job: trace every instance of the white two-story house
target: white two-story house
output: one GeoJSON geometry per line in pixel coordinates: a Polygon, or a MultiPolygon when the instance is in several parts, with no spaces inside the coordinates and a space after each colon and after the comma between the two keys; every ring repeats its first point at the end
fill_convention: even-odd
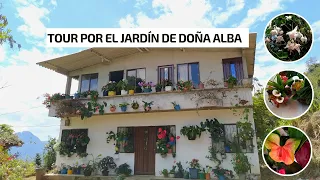
{"type": "MultiPolygon", "coordinates": [[[[250,140],[242,141],[240,135],[241,129],[235,125],[239,122],[250,122],[254,131],[252,89],[251,80],[253,76],[256,42],[256,33],[250,33],[250,46],[246,48],[92,48],[73,54],[41,62],[37,64],[67,76],[65,95],[74,94],[70,90],[72,80],[79,80],[78,92],[99,91],[99,96],[96,101],[102,108],[103,112],[95,111],[91,117],[81,118],[79,114],[61,116],[60,141],[67,141],[68,137],[82,133],[86,134],[90,138],[90,142],[80,151],[90,154],[114,157],[117,165],[127,163],[132,170],[132,175],[152,175],[159,176],[161,170],[166,169],[170,170],[175,161],[181,161],[184,168],[188,167],[186,162],[197,158],[203,167],[207,165],[214,167],[219,163],[210,158],[209,148],[216,147],[216,154],[221,163],[220,167],[233,171],[232,159],[235,152],[234,146],[238,147],[242,153],[246,154],[251,164],[250,174],[260,174],[257,144],[255,133],[250,140]],[[165,79],[169,79],[173,84],[173,90],[157,92],[154,87],[151,92],[109,96],[103,96],[102,87],[110,81],[116,82],[134,76],[147,82],[160,83],[165,79]],[[209,131],[204,131],[194,140],[190,140],[180,131],[184,126],[189,127],[207,121],[217,119],[223,129],[223,134],[218,140],[210,136],[209,131]],[[168,137],[168,152],[162,152],[158,147],[159,134],[161,130],[166,130],[168,137]],[[175,86],[179,80],[192,82],[194,89],[186,91],[181,91],[175,86]],[[233,87],[226,87],[224,81],[231,76],[237,78],[237,84],[233,87]],[[109,135],[110,130],[118,134],[118,140],[126,143],[116,142],[109,135]],[[144,102],[153,102],[150,111],[144,111],[144,102]],[[129,103],[126,112],[121,111],[119,104],[129,103]],[[138,109],[131,108],[131,104],[134,100],[140,105],[138,109]],[[175,110],[172,101],[180,105],[180,110],[175,110]],[[113,113],[110,109],[110,105],[115,105],[116,109],[113,113]],[[110,142],[106,143],[108,136],[110,142]],[[172,143],[170,137],[175,141],[172,143]]],[[[81,159],[75,153],[68,156],[58,154],[57,161],[58,166],[62,163],[70,166],[76,162],[84,163],[92,159],[90,155],[81,159]]],[[[49,108],[49,116],[57,116],[57,104],[55,101],[49,108]]],[[[91,100],[87,98],[81,98],[76,100],[86,104],[91,100]]]]}

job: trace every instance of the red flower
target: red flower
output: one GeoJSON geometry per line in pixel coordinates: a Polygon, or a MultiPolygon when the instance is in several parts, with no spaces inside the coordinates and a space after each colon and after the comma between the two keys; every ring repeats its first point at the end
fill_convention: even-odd
{"type": "Polygon", "coordinates": [[[286,174],[286,173],[285,169],[282,168],[276,171],[280,174],[286,174]]]}
{"type": "Polygon", "coordinates": [[[174,141],[174,137],[170,137],[170,141],[173,142],[174,141]]]}
{"type": "Polygon", "coordinates": [[[180,139],[180,136],[177,136],[176,139],[180,139]]]}
{"type": "Polygon", "coordinates": [[[162,128],[160,128],[159,127],[158,132],[162,132],[162,128]]]}
{"type": "Polygon", "coordinates": [[[167,132],[166,130],[163,131],[165,135],[167,132]]]}
{"type": "Polygon", "coordinates": [[[287,76],[281,76],[282,81],[285,83],[287,82],[288,78],[287,76]]]}
{"type": "Polygon", "coordinates": [[[166,147],[169,148],[170,146],[171,145],[167,144],[166,147]]]}

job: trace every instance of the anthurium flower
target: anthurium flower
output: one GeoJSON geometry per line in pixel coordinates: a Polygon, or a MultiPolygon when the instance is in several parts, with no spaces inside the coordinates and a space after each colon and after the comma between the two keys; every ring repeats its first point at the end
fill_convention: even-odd
{"type": "Polygon", "coordinates": [[[272,92],[272,96],[273,95],[277,97],[281,96],[281,93],[277,90],[273,90],[272,92]]]}
{"type": "Polygon", "coordinates": [[[311,152],[311,148],[310,143],[309,141],[306,141],[297,152],[295,155],[296,160],[299,165],[303,168],[306,166],[310,159],[311,152]]]}
{"type": "Polygon", "coordinates": [[[285,83],[287,82],[288,78],[287,76],[281,76],[282,81],[285,83]]]}
{"type": "Polygon", "coordinates": [[[284,168],[282,168],[276,171],[280,174],[286,174],[286,172],[284,168]]]}
{"type": "Polygon", "coordinates": [[[277,162],[282,162],[287,165],[291,165],[294,161],[295,156],[294,158],[295,151],[299,145],[300,144],[300,140],[291,138],[287,140],[284,146],[281,146],[280,143],[280,136],[277,134],[273,133],[269,135],[265,143],[265,147],[269,150],[270,150],[269,154],[270,158],[277,162]]]}

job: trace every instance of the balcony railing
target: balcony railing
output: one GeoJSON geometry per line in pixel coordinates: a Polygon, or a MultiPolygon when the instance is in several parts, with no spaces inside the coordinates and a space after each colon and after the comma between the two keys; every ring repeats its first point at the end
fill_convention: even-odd
{"type": "MultiPolygon", "coordinates": [[[[104,112],[102,114],[108,115],[113,114],[136,113],[141,113],[146,112],[144,108],[144,102],[148,103],[153,102],[151,106],[151,112],[162,112],[175,111],[173,104],[173,102],[180,105],[180,110],[182,111],[202,109],[220,109],[236,107],[247,107],[252,106],[252,97],[251,88],[248,87],[230,88],[199,89],[188,91],[153,92],[147,93],[140,93],[132,95],[121,95],[98,97],[96,102],[101,105],[108,105],[103,108],[104,112]],[[125,112],[124,113],[118,105],[124,103],[129,103],[125,112]],[[134,101],[139,102],[139,109],[133,109],[130,104],[134,101]],[[110,109],[111,104],[116,106],[116,109],[113,113],[110,109]]],[[[49,108],[49,117],[57,117],[56,108],[57,110],[57,103],[53,103],[49,108]]],[[[90,98],[81,98],[77,101],[84,103],[90,102],[90,98]]],[[[62,101],[76,101],[74,100],[59,100],[62,101]]],[[[93,113],[95,114],[99,114],[98,110],[93,113]]]]}

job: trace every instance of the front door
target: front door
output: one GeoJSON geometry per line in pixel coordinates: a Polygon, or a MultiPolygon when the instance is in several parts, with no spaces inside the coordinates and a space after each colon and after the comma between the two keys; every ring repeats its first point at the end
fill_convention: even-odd
{"type": "Polygon", "coordinates": [[[134,170],[136,175],[154,175],[155,173],[155,163],[156,143],[156,127],[135,127],[134,132],[135,134],[134,138],[135,144],[135,157],[134,161],[135,163],[134,170]]]}

